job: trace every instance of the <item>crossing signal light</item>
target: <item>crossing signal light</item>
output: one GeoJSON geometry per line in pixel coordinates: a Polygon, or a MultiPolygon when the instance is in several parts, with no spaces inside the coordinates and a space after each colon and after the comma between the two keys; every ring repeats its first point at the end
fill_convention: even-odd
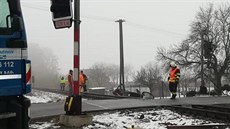
{"type": "Polygon", "coordinates": [[[73,16],[72,9],[72,0],[51,0],[51,5],[50,10],[52,13],[52,18],[54,25],[56,29],[64,28],[68,28],[72,26],[72,20],[73,16]]]}
{"type": "Polygon", "coordinates": [[[203,53],[205,58],[207,59],[212,57],[211,56],[213,51],[213,47],[212,42],[206,41],[204,41],[204,44],[203,49],[204,53],[203,53]]]}

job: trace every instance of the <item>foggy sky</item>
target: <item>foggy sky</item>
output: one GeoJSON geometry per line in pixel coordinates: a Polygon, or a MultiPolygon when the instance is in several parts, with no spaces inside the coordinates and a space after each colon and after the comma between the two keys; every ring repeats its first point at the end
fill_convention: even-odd
{"type": "MultiPolygon", "coordinates": [[[[228,1],[226,0],[81,0],[81,7],[80,44],[80,68],[88,68],[95,63],[100,62],[119,64],[119,27],[117,22],[114,22],[119,19],[123,19],[127,22],[123,22],[124,54],[125,64],[131,64],[136,69],[137,69],[149,62],[155,60],[157,47],[168,47],[173,44],[178,44],[185,39],[189,32],[191,22],[195,20],[195,16],[200,7],[205,7],[210,2],[218,5],[228,1]]],[[[54,54],[58,57],[59,61],[60,72],[64,73],[73,68],[73,28],[65,29],[55,30],[53,26],[51,14],[49,10],[50,2],[49,0],[21,0],[27,32],[28,45],[35,43],[41,45],[39,46],[50,48],[54,54]]]]}

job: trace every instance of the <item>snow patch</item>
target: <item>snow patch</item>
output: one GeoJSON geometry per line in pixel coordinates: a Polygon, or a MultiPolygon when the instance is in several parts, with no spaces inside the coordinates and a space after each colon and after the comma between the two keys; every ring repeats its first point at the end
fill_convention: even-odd
{"type": "Polygon", "coordinates": [[[55,123],[43,122],[35,122],[37,123],[33,124],[30,125],[30,129],[47,129],[52,127],[52,129],[56,129],[61,127],[60,126],[56,126],[55,123]]]}
{"type": "Polygon", "coordinates": [[[230,91],[224,90],[223,93],[224,96],[230,96],[230,91]]]}
{"type": "Polygon", "coordinates": [[[96,128],[105,129],[121,129],[125,127],[131,128],[130,127],[132,126],[143,129],[166,129],[168,125],[195,125],[216,124],[225,124],[223,123],[218,123],[207,120],[198,119],[191,117],[190,117],[173,112],[172,111],[163,109],[161,110],[157,109],[159,110],[153,110],[142,112],[135,112],[129,111],[110,113],[112,114],[106,113],[104,113],[100,115],[97,115],[93,116],[93,120],[94,124],[83,127],[83,129],[92,129],[96,128]]]}
{"type": "Polygon", "coordinates": [[[31,100],[31,103],[46,103],[57,102],[65,99],[66,97],[66,96],[59,94],[48,92],[41,91],[37,90],[32,90],[31,94],[29,95],[24,95],[31,100]]]}

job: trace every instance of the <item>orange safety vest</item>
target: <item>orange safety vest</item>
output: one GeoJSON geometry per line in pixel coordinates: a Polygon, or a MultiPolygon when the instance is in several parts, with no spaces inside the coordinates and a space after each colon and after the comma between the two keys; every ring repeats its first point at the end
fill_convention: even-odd
{"type": "Polygon", "coordinates": [[[79,77],[79,85],[82,86],[80,85],[84,84],[84,78],[83,74],[80,74],[79,77]]]}
{"type": "Polygon", "coordinates": [[[179,69],[177,68],[173,69],[171,68],[170,67],[169,78],[169,82],[174,83],[175,83],[175,79],[176,71],[179,69]]]}
{"type": "Polygon", "coordinates": [[[71,87],[72,85],[73,87],[73,79],[71,74],[68,74],[67,77],[66,85],[69,86],[70,86],[70,83],[72,83],[71,87]]]}

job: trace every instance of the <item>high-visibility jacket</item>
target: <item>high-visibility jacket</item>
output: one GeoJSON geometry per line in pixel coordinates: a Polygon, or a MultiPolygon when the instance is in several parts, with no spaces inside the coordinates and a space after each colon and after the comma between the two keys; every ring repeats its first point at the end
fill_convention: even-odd
{"type": "Polygon", "coordinates": [[[84,78],[83,74],[80,73],[79,78],[79,85],[83,85],[84,83],[84,78]]]}
{"type": "Polygon", "coordinates": [[[176,67],[174,68],[170,68],[168,80],[170,83],[174,83],[179,82],[180,74],[180,70],[176,67]]]}
{"type": "Polygon", "coordinates": [[[61,84],[65,84],[66,80],[64,79],[60,79],[59,83],[61,84]]]}

